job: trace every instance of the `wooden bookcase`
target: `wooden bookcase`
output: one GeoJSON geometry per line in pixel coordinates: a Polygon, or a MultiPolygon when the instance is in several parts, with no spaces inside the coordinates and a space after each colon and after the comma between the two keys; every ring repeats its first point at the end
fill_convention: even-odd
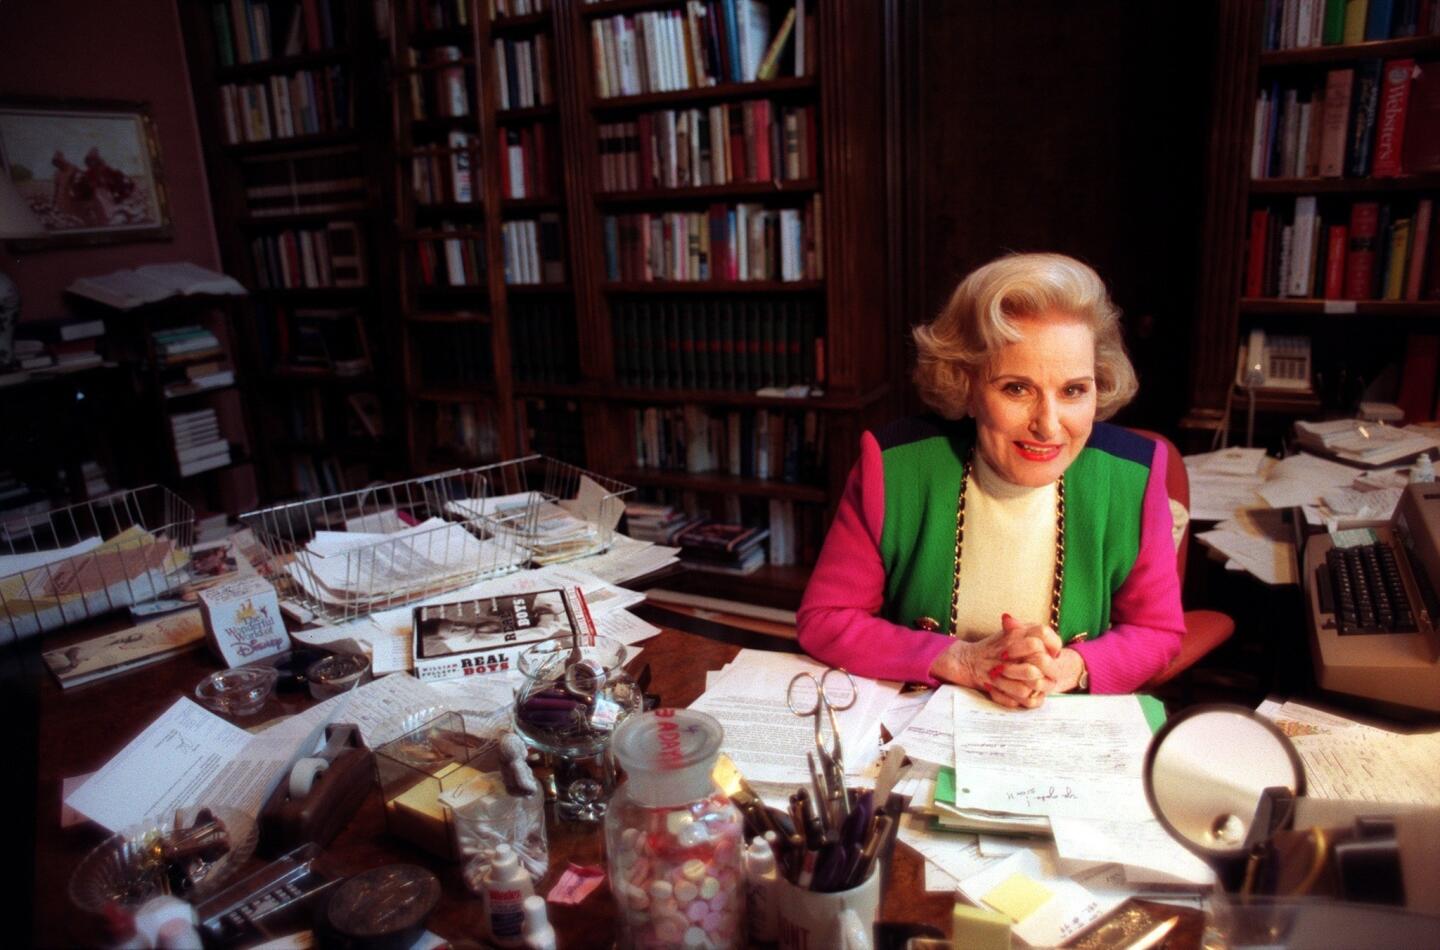
{"type": "MultiPolygon", "coordinates": [[[[1257,135],[1266,134],[1257,119],[1257,98],[1263,90],[1309,89],[1320,95],[1328,71],[1408,58],[1440,67],[1440,35],[1417,35],[1402,38],[1283,49],[1266,49],[1266,4],[1260,0],[1223,0],[1219,7],[1211,135],[1207,159],[1208,198],[1203,225],[1202,281],[1192,339],[1189,427],[1218,428],[1231,404],[1238,415],[1249,404],[1236,385],[1238,350],[1251,330],[1309,338],[1316,383],[1313,395],[1258,394],[1257,409],[1284,428],[1292,417],[1352,412],[1361,388],[1390,366],[1401,367],[1408,333],[1423,329],[1433,332],[1440,310],[1438,299],[1338,299],[1321,294],[1250,293],[1251,215],[1259,209],[1273,209],[1272,222],[1294,212],[1297,197],[1313,196],[1323,223],[1343,224],[1354,202],[1376,202],[1391,206],[1395,217],[1411,216],[1422,199],[1440,204],[1440,175],[1426,173],[1374,178],[1373,174],[1321,177],[1301,166],[1270,168],[1261,176],[1251,174],[1257,135]]],[[[1424,259],[1428,273],[1434,257],[1427,249],[1424,259]]],[[[1432,219],[1429,244],[1439,239],[1432,219]]],[[[1314,115],[1317,122],[1322,114],[1317,98],[1314,115]]],[[[1423,121],[1411,109],[1409,123],[1423,121]]]]}
{"type": "Polygon", "coordinates": [[[391,350],[381,304],[388,275],[376,265],[384,243],[379,227],[385,191],[381,176],[386,127],[375,119],[380,90],[379,47],[370,3],[363,0],[274,0],[267,4],[234,4],[220,0],[180,0],[180,9],[224,268],[252,292],[246,312],[237,319],[238,339],[266,500],[327,494],[363,487],[371,479],[391,474],[398,412],[381,399],[390,388],[385,354],[391,350]]]}

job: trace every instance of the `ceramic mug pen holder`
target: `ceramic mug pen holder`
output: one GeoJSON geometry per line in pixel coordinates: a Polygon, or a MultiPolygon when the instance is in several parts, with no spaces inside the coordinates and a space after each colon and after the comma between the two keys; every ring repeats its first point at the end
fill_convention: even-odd
{"type": "Polygon", "coordinates": [[[772,885],[772,895],[777,908],[777,937],[780,950],[816,950],[820,948],[844,948],[848,950],[870,950],[874,945],[873,934],[882,895],[882,862],[877,860],[866,878],[861,884],[843,891],[819,892],[794,884],[781,875],[772,885]]]}

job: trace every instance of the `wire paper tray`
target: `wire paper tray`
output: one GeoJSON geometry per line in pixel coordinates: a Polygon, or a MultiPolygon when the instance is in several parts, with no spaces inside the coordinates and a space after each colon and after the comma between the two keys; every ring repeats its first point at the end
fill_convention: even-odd
{"type": "Polygon", "coordinates": [[[455,514],[454,502],[483,503],[495,495],[493,466],[448,472],[250,512],[240,517],[271,557],[267,573],[283,594],[331,621],[344,621],[460,588],[485,578],[521,569],[531,556],[508,521],[521,524],[534,519],[533,505],[516,507],[498,520],[455,514]]]}
{"type": "Polygon", "coordinates": [[[634,491],[635,487],[538,453],[487,467],[493,497],[479,505],[466,500],[452,503],[449,510],[455,516],[482,518],[498,536],[511,536],[541,565],[567,561],[608,550],[613,541],[614,531],[624,510],[624,496],[634,491]]]}
{"type": "Polygon", "coordinates": [[[190,506],[164,486],[152,485],[5,522],[0,528],[0,642],[8,643],[160,597],[184,582],[194,533],[194,514],[190,506]]]}

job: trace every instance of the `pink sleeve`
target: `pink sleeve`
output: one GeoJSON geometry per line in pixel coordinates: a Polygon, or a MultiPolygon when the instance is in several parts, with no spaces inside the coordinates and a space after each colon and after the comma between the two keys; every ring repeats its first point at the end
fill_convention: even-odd
{"type": "Polygon", "coordinates": [[[853,469],[808,584],[797,617],[797,639],[804,650],[818,660],[867,677],[938,684],[928,675],[935,658],[952,640],[942,634],[909,629],[876,616],[883,604],[885,576],[878,545],[884,520],[884,479],[880,448],[872,433],[862,435],[859,460],[853,469]]]}
{"type": "Polygon", "coordinates": [[[1185,627],[1168,495],[1166,488],[1167,454],[1164,443],[1157,443],[1142,507],[1140,550],[1133,568],[1112,598],[1112,627],[1101,636],[1075,646],[1086,662],[1092,693],[1120,693],[1134,691],[1167,666],[1178,653],[1185,627]]]}

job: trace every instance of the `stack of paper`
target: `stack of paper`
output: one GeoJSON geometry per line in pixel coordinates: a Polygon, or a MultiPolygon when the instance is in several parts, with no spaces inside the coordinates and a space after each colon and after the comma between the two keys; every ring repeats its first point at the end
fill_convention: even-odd
{"type": "Polygon", "coordinates": [[[480,576],[518,569],[528,558],[528,553],[502,541],[478,538],[463,525],[434,517],[416,526],[386,534],[320,531],[285,569],[302,591],[322,603],[358,612],[412,600],[420,596],[458,587],[480,576]]]}
{"type": "MultiPolygon", "coordinates": [[[[802,655],[743,649],[726,669],[711,679],[704,694],[690,706],[719,719],[726,733],[723,748],[767,804],[782,808],[791,793],[811,782],[806,754],[815,752],[813,719],[792,714],[786,703],[788,685],[797,674],[808,673],[820,678],[827,667],[802,655]]],[[[847,782],[860,780],[879,755],[881,718],[899,693],[899,684],[854,677],[857,693],[853,707],[837,713],[847,782]]],[[[824,727],[825,740],[829,749],[828,722],[824,727]]]]}
{"type": "Polygon", "coordinates": [[[1358,419],[1343,419],[1323,422],[1296,421],[1295,426],[1296,440],[1307,449],[1361,465],[1383,465],[1412,457],[1422,452],[1435,450],[1440,442],[1433,430],[1410,427],[1396,427],[1358,419]]]}

